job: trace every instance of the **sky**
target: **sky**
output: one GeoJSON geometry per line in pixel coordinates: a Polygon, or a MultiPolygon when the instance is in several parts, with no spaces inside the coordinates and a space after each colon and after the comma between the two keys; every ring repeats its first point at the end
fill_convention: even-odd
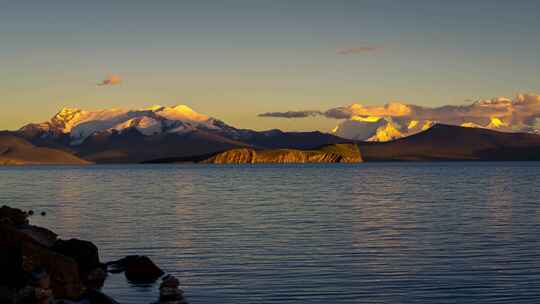
{"type": "Polygon", "coordinates": [[[390,102],[402,102],[431,107],[462,104],[478,99],[540,92],[540,13],[537,0],[500,1],[496,0],[453,1],[439,0],[349,0],[264,0],[166,1],[113,0],[73,1],[16,1],[0,0],[0,129],[16,129],[27,123],[46,121],[65,106],[87,109],[119,107],[137,109],[156,104],[165,105],[186,104],[198,112],[215,117],[239,128],[329,131],[337,120],[320,117],[292,119],[260,117],[258,113],[301,110],[322,110],[351,104],[380,105],[390,102]]]}

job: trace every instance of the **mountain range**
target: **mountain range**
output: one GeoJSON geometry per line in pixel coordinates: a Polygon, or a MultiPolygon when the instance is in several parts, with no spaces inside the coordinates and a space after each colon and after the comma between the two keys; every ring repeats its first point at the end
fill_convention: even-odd
{"type": "MultiPolygon", "coordinates": [[[[387,141],[412,135],[428,129],[435,124],[445,124],[465,127],[482,128],[505,132],[519,132],[540,134],[540,95],[530,94],[519,94],[514,98],[500,97],[478,100],[470,104],[458,105],[448,105],[434,108],[396,102],[392,102],[382,106],[366,106],[359,104],[353,104],[348,106],[335,108],[322,112],[315,112],[329,118],[342,119],[338,126],[332,130],[332,134],[345,138],[364,141],[387,141]]],[[[262,116],[269,116],[284,117],[285,113],[276,112],[262,116]]]]}
{"type": "Polygon", "coordinates": [[[307,149],[323,145],[346,142],[342,138],[329,134],[318,132],[283,132],[279,130],[257,131],[235,128],[219,120],[196,112],[184,104],[172,107],[155,106],[145,109],[136,110],[114,109],[91,111],[69,108],[64,108],[47,122],[27,125],[12,133],[38,146],[59,149],[95,163],[129,163],[151,161],[157,159],[183,157],[219,152],[232,148],[247,147],[260,149],[279,148],[307,149]]]}
{"type": "MultiPolygon", "coordinates": [[[[16,131],[2,131],[0,138],[0,163],[29,163],[33,164],[50,163],[130,163],[175,161],[194,157],[203,162],[225,151],[238,148],[253,151],[264,151],[285,149],[312,150],[334,144],[353,143],[358,146],[362,158],[367,161],[396,160],[450,160],[464,159],[487,160],[522,160],[537,159],[540,135],[518,133],[500,132],[469,125],[465,127],[437,124],[431,121],[410,121],[407,127],[408,132],[391,118],[363,116],[353,117],[344,121],[331,133],[313,132],[284,132],[279,130],[259,131],[235,128],[215,118],[198,113],[183,104],[175,107],[153,106],[145,109],[129,110],[115,108],[95,111],[67,108],[62,109],[47,122],[29,124],[16,131]]],[[[500,122],[493,120],[493,127],[500,122]]]]}

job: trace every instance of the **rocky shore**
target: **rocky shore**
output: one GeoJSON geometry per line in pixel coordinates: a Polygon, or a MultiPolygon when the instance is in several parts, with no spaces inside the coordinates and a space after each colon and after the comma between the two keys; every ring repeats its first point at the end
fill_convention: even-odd
{"type": "Polygon", "coordinates": [[[119,303],[99,290],[105,284],[108,273],[116,273],[123,272],[127,280],[133,283],[154,283],[161,278],[160,291],[160,296],[155,303],[181,304],[186,303],[178,279],[165,273],[146,256],[128,256],[120,260],[104,263],[100,260],[97,246],[88,241],[76,239],[62,240],[52,231],[42,227],[30,225],[28,218],[33,212],[2,206],[0,212],[0,303],[4,304],[59,304],[63,303],[68,304],[111,304],[119,303]]]}

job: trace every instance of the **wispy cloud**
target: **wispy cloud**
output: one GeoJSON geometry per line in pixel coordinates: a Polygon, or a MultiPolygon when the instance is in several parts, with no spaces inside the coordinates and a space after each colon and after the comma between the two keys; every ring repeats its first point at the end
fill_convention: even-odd
{"type": "Polygon", "coordinates": [[[305,111],[298,111],[276,112],[270,112],[264,113],[257,115],[260,117],[264,117],[285,118],[303,118],[317,116],[323,114],[319,111],[307,110],[305,111]]]}
{"type": "Polygon", "coordinates": [[[364,53],[374,52],[377,51],[382,50],[382,47],[378,46],[363,46],[361,47],[354,47],[342,49],[338,50],[338,54],[343,55],[357,54],[364,53]]]}
{"type": "Polygon", "coordinates": [[[104,86],[117,85],[121,83],[122,82],[122,78],[118,75],[108,75],[106,79],[105,79],[96,85],[100,86],[104,86]]]}

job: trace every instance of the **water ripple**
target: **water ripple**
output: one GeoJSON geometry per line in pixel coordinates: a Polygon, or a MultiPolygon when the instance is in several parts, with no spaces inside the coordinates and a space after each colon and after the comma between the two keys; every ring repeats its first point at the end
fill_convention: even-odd
{"type": "MultiPolygon", "coordinates": [[[[47,212],[47,217],[33,216],[33,223],[50,227],[64,237],[78,237],[92,240],[99,246],[102,260],[111,260],[130,254],[147,254],[167,271],[178,276],[191,303],[540,303],[540,206],[540,163],[457,163],[398,163],[353,165],[225,166],[184,166],[142,165],[71,167],[0,167],[0,203],[47,212]]],[[[123,303],[150,303],[157,298],[157,285],[132,286],[120,275],[111,275],[105,291],[123,303]]]]}

